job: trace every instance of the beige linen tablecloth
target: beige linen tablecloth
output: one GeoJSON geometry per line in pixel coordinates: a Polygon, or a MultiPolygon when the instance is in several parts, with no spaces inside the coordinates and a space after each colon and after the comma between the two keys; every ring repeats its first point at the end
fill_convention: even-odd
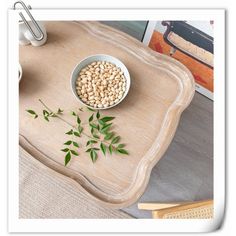
{"type": "Polygon", "coordinates": [[[63,176],[45,166],[30,155],[26,151],[20,147],[19,170],[19,218],[121,218],[123,219],[132,217],[125,213],[119,210],[115,210],[103,207],[94,201],[89,195],[82,191],[82,188],[73,180],[63,176]]]}

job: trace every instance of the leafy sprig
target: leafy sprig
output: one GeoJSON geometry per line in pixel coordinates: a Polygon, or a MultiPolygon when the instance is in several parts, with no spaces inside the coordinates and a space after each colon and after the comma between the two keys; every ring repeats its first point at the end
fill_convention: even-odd
{"type": "Polygon", "coordinates": [[[63,145],[67,147],[63,149],[61,149],[61,151],[66,152],[64,162],[65,162],[65,166],[69,163],[71,159],[71,155],[78,156],[79,156],[79,154],[77,150],[79,147],[79,146],[78,142],[77,142],[73,140],[73,136],[77,136],[78,134],[78,132],[72,129],[71,129],[64,134],[66,134],[70,136],[71,138],[70,140],[66,141],[63,145]]]}
{"type": "MultiPolygon", "coordinates": [[[[63,110],[59,108],[58,108],[57,112],[52,112],[51,110],[47,109],[43,109],[43,111],[42,111],[44,119],[49,122],[49,117],[56,117],[64,112],[63,111],[63,110]]],[[[25,111],[29,112],[28,113],[34,116],[34,119],[38,118],[39,115],[33,110],[29,109],[25,111]]]]}
{"type": "MultiPolygon", "coordinates": [[[[88,125],[91,134],[87,134],[84,129],[81,119],[78,113],[74,111],[71,112],[71,114],[75,119],[76,124],[72,125],[64,119],[62,117],[64,111],[59,107],[56,112],[53,112],[43,101],[39,99],[40,103],[44,106],[42,113],[44,119],[49,122],[51,118],[58,118],[70,125],[71,129],[64,133],[71,138],[64,142],[62,152],[66,153],[65,154],[64,161],[66,167],[71,160],[72,156],[79,156],[79,150],[81,146],[77,140],[83,136],[85,136],[88,138],[86,142],[86,151],[89,155],[93,163],[98,159],[100,151],[105,157],[108,152],[111,156],[114,152],[115,153],[126,155],[130,154],[125,148],[125,144],[120,143],[121,138],[114,130],[114,126],[112,121],[116,118],[111,116],[102,116],[99,111],[95,111],[95,110],[87,107],[87,110],[93,114],[89,114],[87,126],[88,125]]],[[[39,117],[39,116],[34,110],[30,109],[26,111],[35,119],[39,117]]],[[[78,108],[79,112],[84,112],[84,108],[78,108]]]]}
{"type": "Polygon", "coordinates": [[[89,118],[89,124],[91,128],[91,134],[94,138],[98,138],[100,142],[100,146],[99,144],[100,149],[104,155],[105,157],[108,149],[109,152],[111,156],[114,152],[127,155],[129,154],[127,150],[123,148],[126,146],[123,144],[119,144],[121,137],[116,135],[114,131],[112,131],[113,129],[113,123],[108,123],[111,121],[115,119],[115,117],[106,116],[102,117],[101,116],[99,111],[97,111],[95,116],[95,110],[94,112],[89,118]],[[94,118],[96,115],[96,121],[94,118]]]}

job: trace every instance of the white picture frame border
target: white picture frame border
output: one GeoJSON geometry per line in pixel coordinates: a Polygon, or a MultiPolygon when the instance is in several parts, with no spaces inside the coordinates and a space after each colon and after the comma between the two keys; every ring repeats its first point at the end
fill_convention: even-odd
{"type": "Polygon", "coordinates": [[[169,220],[143,219],[84,219],[19,219],[19,134],[19,108],[18,60],[19,56],[18,47],[18,21],[19,19],[18,10],[8,9],[8,121],[8,207],[8,229],[10,233],[17,232],[88,232],[171,232],[209,232],[218,229],[222,222],[224,216],[225,202],[225,78],[225,37],[225,12],[223,9],[211,10],[193,10],[189,9],[181,10],[166,9],[162,10],[141,10],[121,9],[117,10],[113,9],[86,9],[74,10],[50,9],[32,10],[32,15],[38,20],[139,20],[179,20],[183,19],[196,20],[202,19],[207,20],[214,20],[215,46],[215,65],[214,76],[215,80],[214,111],[214,219],[197,219],[185,220],[181,219],[169,220]]]}

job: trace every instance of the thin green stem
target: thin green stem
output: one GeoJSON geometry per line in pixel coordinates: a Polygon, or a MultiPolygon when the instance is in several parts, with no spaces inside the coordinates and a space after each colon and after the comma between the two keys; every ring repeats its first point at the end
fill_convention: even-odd
{"type": "Polygon", "coordinates": [[[39,100],[39,101],[48,111],[54,113],[52,114],[56,116],[54,117],[56,117],[63,121],[69,125],[73,128],[77,128],[75,127],[66,120],[60,116],[60,115],[56,113],[51,109],[40,99],[39,100]]]}
{"type": "MultiPolygon", "coordinates": [[[[49,108],[40,98],[39,101],[48,111],[53,113],[55,116],[56,117],[66,123],[74,129],[78,130],[77,129],[76,126],[73,125],[63,118],[62,118],[60,114],[56,114],[51,108],[49,108]]],[[[104,140],[103,141],[100,139],[93,137],[89,135],[83,131],[81,133],[87,137],[91,139],[96,139],[94,140],[104,142],[109,145],[111,144],[109,143],[104,140]]]]}

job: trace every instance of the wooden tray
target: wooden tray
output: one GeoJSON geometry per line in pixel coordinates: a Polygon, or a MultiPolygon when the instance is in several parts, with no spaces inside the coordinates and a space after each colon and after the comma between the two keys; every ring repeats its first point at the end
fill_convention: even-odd
{"type": "MultiPolygon", "coordinates": [[[[46,27],[48,34],[48,40],[46,44],[40,47],[24,46],[20,47],[20,62],[23,68],[23,77],[20,83],[20,145],[38,160],[58,172],[76,181],[97,200],[114,207],[119,208],[132,204],[142,195],[148,182],[152,168],[160,159],[173,138],[181,113],[189,104],[194,94],[195,87],[193,77],[187,68],[177,61],[171,58],[152,51],[141,43],[126,34],[95,22],[47,22],[46,27]],[[80,105],[71,92],[70,83],[70,75],[75,65],[83,58],[93,54],[102,54],[116,56],[126,65],[131,75],[131,89],[125,100],[118,106],[103,112],[104,115],[111,115],[116,117],[115,123],[123,142],[127,144],[127,148],[130,152],[130,156],[116,155],[100,156],[94,165],[87,154],[80,152],[80,156],[72,159],[68,166],[64,168],[64,155],[60,150],[66,139],[65,132],[71,129],[66,123],[56,119],[48,123],[41,119],[32,119],[25,110],[31,108],[38,111],[42,111],[42,107],[37,100],[40,98],[54,109],[60,107],[69,111],[78,109],[80,105]]],[[[64,115],[65,120],[72,122],[72,115],[64,115]]]]}

